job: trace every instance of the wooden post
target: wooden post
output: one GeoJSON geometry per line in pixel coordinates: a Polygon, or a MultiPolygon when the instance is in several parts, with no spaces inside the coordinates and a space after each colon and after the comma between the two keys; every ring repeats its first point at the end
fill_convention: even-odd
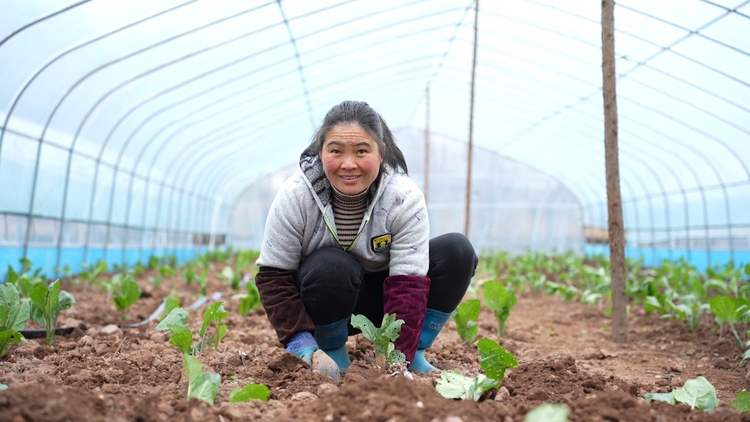
{"type": "Polygon", "coordinates": [[[614,36],[614,0],[602,0],[602,59],[603,81],[604,127],[606,182],[608,206],[608,229],[610,253],[612,306],[612,329],[613,341],[617,343],[626,343],[628,326],[627,315],[627,300],[625,288],[626,272],[624,254],[624,229],[619,172],[618,143],[618,121],[616,95],[616,82],[614,36]]]}
{"type": "Polygon", "coordinates": [[[474,114],[475,92],[475,81],[476,67],[477,49],[478,27],[478,22],[479,0],[475,0],[475,7],[474,32],[473,56],[471,80],[470,97],[469,135],[468,142],[467,173],[465,208],[465,217],[464,234],[468,239],[470,232],[470,222],[472,179],[473,143],[473,130],[474,114]]]}
{"type": "Polygon", "coordinates": [[[424,197],[426,205],[429,210],[429,186],[430,164],[430,130],[429,126],[430,120],[430,103],[429,86],[427,86],[425,93],[426,97],[425,107],[426,105],[425,126],[425,149],[424,192],[424,197]]]}

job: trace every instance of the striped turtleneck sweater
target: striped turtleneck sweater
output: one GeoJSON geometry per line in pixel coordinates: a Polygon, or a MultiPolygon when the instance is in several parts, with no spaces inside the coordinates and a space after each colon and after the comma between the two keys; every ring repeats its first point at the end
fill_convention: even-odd
{"type": "Polygon", "coordinates": [[[332,187],[333,196],[333,200],[332,204],[334,213],[335,223],[340,246],[345,249],[349,247],[355,239],[365,213],[367,207],[368,191],[367,189],[361,193],[354,195],[348,195],[340,192],[332,187]]]}

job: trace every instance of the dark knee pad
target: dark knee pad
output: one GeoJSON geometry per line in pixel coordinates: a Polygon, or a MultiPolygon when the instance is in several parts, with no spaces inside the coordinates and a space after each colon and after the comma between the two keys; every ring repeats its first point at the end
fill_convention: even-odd
{"type": "Polygon", "coordinates": [[[430,266],[428,274],[431,280],[431,286],[428,298],[428,308],[435,309],[442,312],[452,312],[459,304],[468,288],[478,263],[478,258],[474,249],[469,240],[463,235],[459,233],[449,233],[437,237],[430,240],[430,266]]]}
{"type": "Polygon", "coordinates": [[[301,264],[297,274],[300,292],[300,297],[308,313],[316,325],[323,325],[335,322],[350,316],[356,304],[358,294],[364,275],[363,269],[352,256],[337,247],[320,248],[312,254],[301,264]]]}

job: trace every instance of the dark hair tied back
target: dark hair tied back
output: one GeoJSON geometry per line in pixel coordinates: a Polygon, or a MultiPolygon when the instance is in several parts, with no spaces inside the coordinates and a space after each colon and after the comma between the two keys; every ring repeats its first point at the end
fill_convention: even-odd
{"type": "Polygon", "coordinates": [[[396,144],[392,133],[381,115],[374,110],[368,103],[359,101],[344,101],[330,109],[324,118],[320,127],[314,135],[309,145],[302,155],[317,155],[322,149],[325,138],[330,130],[336,126],[347,124],[356,124],[365,130],[375,139],[384,158],[384,163],[393,169],[408,174],[408,170],[403,153],[396,144]]]}

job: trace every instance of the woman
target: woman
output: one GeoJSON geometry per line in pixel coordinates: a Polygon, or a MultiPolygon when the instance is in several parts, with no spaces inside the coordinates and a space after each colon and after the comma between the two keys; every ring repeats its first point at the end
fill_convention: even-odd
{"type": "Polygon", "coordinates": [[[260,257],[256,283],[270,322],[287,351],[311,363],[313,353],[320,349],[333,359],[341,372],[345,372],[350,363],[345,344],[348,336],[360,332],[349,325],[351,314],[363,314],[376,324],[381,323],[384,313],[393,313],[404,322],[394,347],[405,354],[410,370],[425,373],[436,368],[426,361],[424,354],[462,299],[476,268],[477,256],[467,238],[457,233],[443,235],[430,240],[428,217],[423,194],[409,177],[405,160],[384,120],[366,102],[346,101],[330,109],[299,162],[299,171],[287,181],[277,195],[269,212],[260,257]]]}

